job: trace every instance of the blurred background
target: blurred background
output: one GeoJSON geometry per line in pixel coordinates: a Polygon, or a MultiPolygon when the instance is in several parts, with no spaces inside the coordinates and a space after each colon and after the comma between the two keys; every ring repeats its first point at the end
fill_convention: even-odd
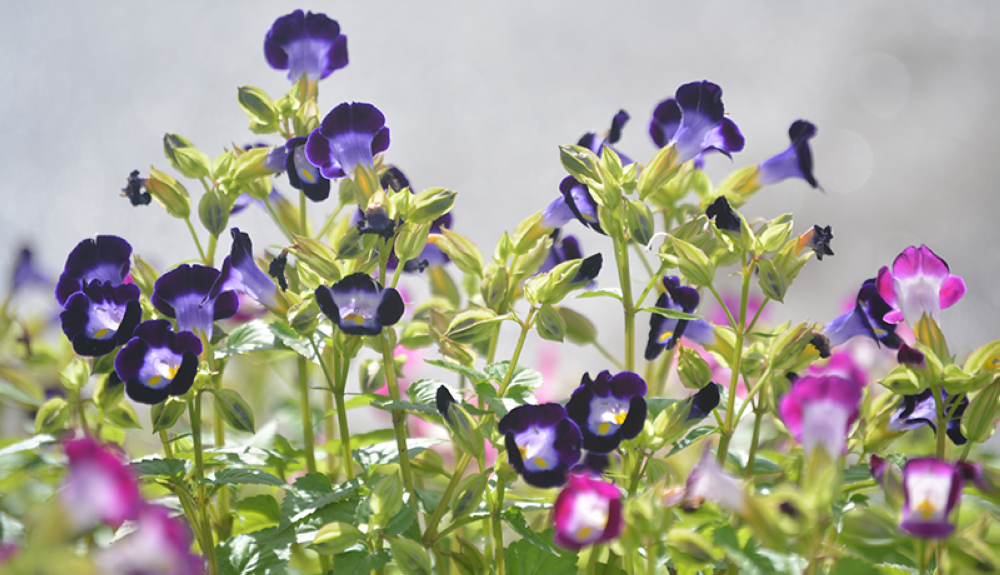
{"type": "MultiPolygon", "coordinates": [[[[20,246],[31,245],[41,268],[55,276],[78,241],[102,233],[128,238],[137,253],[162,270],[196,254],[184,225],[155,206],[134,209],[119,193],[132,169],[148,174],[150,164],[172,173],[161,151],[164,132],[180,133],[213,157],[225,148],[257,141],[235,99],[238,85],[256,85],[277,98],[290,88],[285,73],[269,69],[262,52],[263,37],[276,17],[300,8],[325,13],[339,22],[348,39],[350,64],[319,85],[322,113],[345,100],[369,101],[384,111],[393,141],[385,159],[404,170],[416,190],[442,185],[460,192],[453,229],[474,239],[488,255],[500,234],[554,199],[563,175],[556,146],[574,142],[587,131],[603,132],[620,108],[633,116],[617,148],[643,163],[656,151],[647,131],[652,109],[685,82],[707,79],[722,85],[726,110],[746,136],[746,149],[733,160],[711,155],[707,170],[716,182],[733,169],[759,162],[788,147],[787,128],[801,117],[819,126],[813,145],[817,176],[825,194],[796,179],[761,191],[743,210],[749,218],[794,212],[797,234],[816,224],[833,226],[835,257],[807,265],[783,305],[773,304],[772,318],[825,323],[837,315],[861,284],[908,245],[926,243],[966,280],[969,294],[942,318],[952,351],[961,355],[1000,334],[1000,229],[997,225],[1000,119],[990,103],[1000,100],[1000,3],[986,0],[939,1],[871,0],[832,3],[772,1],[627,2],[546,1],[466,2],[212,2],[177,0],[167,3],[38,1],[7,4],[0,26],[0,71],[2,75],[0,163],[5,177],[0,187],[0,269],[9,269],[20,246]]],[[[612,299],[598,298],[569,303],[599,322],[601,340],[610,350],[621,350],[620,310],[612,299]]],[[[230,221],[250,233],[258,250],[282,240],[264,212],[246,211],[230,221]]],[[[577,350],[573,365],[563,365],[567,379],[608,367],[600,355],[577,350]]],[[[587,253],[602,251],[610,258],[611,241],[571,222],[587,253]]],[[[310,204],[310,215],[318,222],[334,204],[310,204]]],[[[423,277],[406,280],[418,293],[423,277]]],[[[541,360],[531,348],[524,363],[541,360]]],[[[601,285],[617,285],[610,272],[601,285]]],[[[200,185],[187,184],[197,200],[200,185]]],[[[641,341],[647,319],[639,318],[641,341]]],[[[288,192],[284,176],[275,185],[288,192]]]]}

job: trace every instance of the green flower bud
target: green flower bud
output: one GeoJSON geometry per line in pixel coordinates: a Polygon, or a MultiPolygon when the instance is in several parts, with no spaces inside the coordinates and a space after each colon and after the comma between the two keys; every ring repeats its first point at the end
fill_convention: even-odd
{"type": "Polygon", "coordinates": [[[551,304],[543,304],[535,318],[535,326],[538,332],[539,336],[546,340],[562,342],[566,333],[566,324],[559,312],[551,304]]]}
{"type": "Polygon", "coordinates": [[[489,309],[472,309],[461,312],[452,319],[444,336],[452,341],[461,344],[468,344],[483,340],[492,336],[496,329],[497,325],[502,319],[489,309]]]}
{"type": "Polygon", "coordinates": [[[983,443],[992,436],[996,429],[997,412],[1000,407],[1000,379],[991,376],[993,383],[981,391],[972,400],[962,421],[967,439],[974,443],[983,443]]]}
{"type": "Polygon", "coordinates": [[[238,102],[240,107],[249,117],[254,123],[266,126],[275,126],[279,116],[279,112],[274,102],[267,93],[260,89],[252,86],[242,86],[238,88],[238,102]]]}
{"type": "Polygon", "coordinates": [[[470,475],[466,477],[459,483],[451,502],[452,522],[469,514],[477,509],[481,503],[488,484],[489,472],[483,472],[470,475]]]}
{"type": "Polygon", "coordinates": [[[495,248],[494,255],[494,260],[500,262],[506,262],[511,256],[513,247],[511,238],[509,233],[505,231],[498,241],[495,248]]]}
{"type": "Polygon", "coordinates": [[[432,188],[418,193],[410,200],[409,220],[419,224],[429,224],[450,211],[454,205],[456,192],[443,188],[432,188]]]}
{"type": "Polygon", "coordinates": [[[640,200],[645,200],[659,190],[668,181],[675,176],[680,166],[676,164],[677,153],[674,146],[667,146],[659,150],[642,169],[638,180],[637,189],[640,200]]]}
{"type": "Polygon", "coordinates": [[[651,240],[655,231],[655,224],[653,215],[648,205],[641,201],[637,200],[630,200],[628,204],[628,230],[631,239],[642,245],[648,244],[651,240]]]}
{"type": "Polygon", "coordinates": [[[768,222],[757,238],[754,251],[759,254],[772,254],[777,252],[783,247],[790,237],[793,227],[793,223],[791,219],[791,214],[785,214],[769,222],[768,222]]]}
{"type": "Polygon", "coordinates": [[[526,277],[534,275],[540,268],[547,258],[553,242],[550,236],[541,236],[535,243],[526,253],[523,258],[515,258],[512,264],[509,275],[517,277],[526,277]]]}
{"type": "Polygon", "coordinates": [[[165,133],[163,140],[163,144],[164,154],[173,168],[183,174],[184,172],[179,165],[175,154],[175,150],[183,148],[194,148],[193,142],[177,134],[165,133]]]}
{"type": "Polygon", "coordinates": [[[430,230],[431,224],[417,224],[411,221],[406,221],[403,225],[398,228],[394,246],[394,251],[399,262],[404,262],[416,259],[420,254],[426,245],[430,230]]]}
{"type": "Polygon", "coordinates": [[[206,389],[214,395],[214,402],[215,410],[232,429],[245,432],[254,433],[254,417],[252,409],[239,393],[230,389],[206,389]]]}
{"type": "Polygon", "coordinates": [[[308,297],[302,301],[293,305],[289,308],[286,316],[290,326],[299,334],[308,336],[315,332],[322,318],[322,314],[314,297],[308,297]]]}
{"type": "Polygon", "coordinates": [[[410,539],[400,538],[393,538],[389,540],[393,560],[396,565],[404,575],[432,575],[433,572],[429,555],[426,548],[422,544],[410,539]]]}
{"type": "Polygon", "coordinates": [[[103,414],[106,419],[122,429],[140,429],[141,425],[134,410],[129,402],[123,400],[116,404],[105,408],[103,414]]]}
{"type": "Polygon", "coordinates": [[[798,361],[802,353],[811,342],[815,332],[808,326],[807,322],[803,322],[780,333],[772,339],[772,343],[769,351],[771,372],[780,374],[789,371],[798,361]]]}
{"type": "Polygon", "coordinates": [[[602,182],[600,164],[600,159],[590,150],[584,147],[575,145],[560,145],[560,161],[569,174],[582,183],[587,183],[588,180],[595,182],[602,182]]]}
{"type": "Polygon", "coordinates": [[[170,429],[186,410],[187,406],[185,401],[172,397],[166,401],[152,406],[150,412],[150,417],[153,427],[153,433],[160,431],[170,429]]]}
{"type": "Polygon", "coordinates": [[[516,254],[525,254],[530,250],[535,248],[539,239],[550,236],[552,228],[547,228],[542,226],[542,212],[536,212],[519,223],[510,237],[511,249],[516,254]]]}
{"type": "Polygon", "coordinates": [[[672,529],[667,536],[667,546],[671,557],[676,564],[692,569],[711,567],[711,564],[722,559],[724,555],[723,551],[717,548],[697,532],[684,529],[672,529]]]}
{"type": "Polygon", "coordinates": [[[592,342],[596,340],[597,330],[593,323],[584,316],[574,311],[564,307],[555,307],[562,318],[566,328],[565,336],[573,343],[580,345],[584,345],[592,342]]]}
{"type": "Polygon", "coordinates": [[[336,263],[337,255],[325,243],[303,236],[293,235],[296,244],[289,247],[289,251],[296,257],[299,262],[303,263],[319,274],[325,282],[333,283],[339,280],[342,275],[340,269],[336,263]]]}
{"type": "Polygon", "coordinates": [[[709,365],[700,355],[697,351],[684,347],[680,347],[678,355],[678,373],[683,385],[689,389],[702,389],[707,383],[711,381],[712,371],[709,365]]]}
{"type": "Polygon", "coordinates": [[[35,435],[43,433],[51,434],[64,429],[72,413],[72,407],[66,400],[60,397],[53,397],[42,404],[38,409],[35,420],[35,435]]]}
{"type": "Polygon", "coordinates": [[[442,250],[463,272],[482,277],[483,263],[483,255],[477,246],[466,237],[447,229],[442,229],[442,234],[433,234],[429,236],[431,242],[442,250]]]}
{"type": "Polygon", "coordinates": [[[338,241],[336,251],[338,259],[357,259],[368,255],[375,247],[377,240],[377,236],[373,234],[363,234],[355,227],[348,227],[338,241]]]}
{"type": "Polygon", "coordinates": [[[248,183],[254,180],[275,174],[268,166],[268,159],[272,149],[270,148],[252,148],[252,149],[242,153],[235,159],[232,171],[232,178],[239,183],[248,183]]]}
{"type": "Polygon", "coordinates": [[[385,374],[383,369],[381,360],[368,358],[363,360],[359,363],[358,371],[359,385],[361,393],[372,393],[385,385],[385,374]]]}
{"type": "Polygon", "coordinates": [[[217,237],[224,232],[227,226],[230,213],[230,201],[216,190],[211,190],[203,195],[199,203],[199,218],[206,229],[211,235],[217,237]]]}
{"type": "Polygon", "coordinates": [[[93,395],[95,401],[100,408],[106,408],[118,404],[124,397],[124,385],[115,376],[114,381],[117,384],[112,384],[114,379],[109,375],[106,377],[102,377],[98,379],[95,385],[93,395]]]}
{"type": "Polygon", "coordinates": [[[421,321],[412,321],[404,325],[399,343],[404,347],[411,350],[426,347],[433,343],[433,339],[430,334],[429,324],[421,321]]]}
{"type": "Polygon", "coordinates": [[[783,298],[791,284],[791,280],[783,270],[775,265],[774,261],[767,259],[762,259],[757,262],[758,282],[764,295],[776,301],[783,303],[783,298]]]}
{"type": "Polygon", "coordinates": [[[679,268],[682,274],[694,285],[699,287],[711,285],[714,281],[715,269],[711,261],[702,250],[692,244],[672,236],[670,242],[671,246],[679,261],[679,268]]]}
{"type": "Polygon", "coordinates": [[[507,299],[507,294],[509,279],[506,268],[496,263],[490,263],[485,268],[482,282],[480,284],[480,293],[487,307],[499,314],[506,314],[508,306],[507,299]]]}
{"type": "Polygon", "coordinates": [[[150,175],[145,184],[152,197],[172,216],[181,219],[187,219],[190,215],[190,197],[184,186],[168,175],[150,166],[150,175]]]}
{"type": "Polygon", "coordinates": [[[147,262],[133,253],[133,264],[131,267],[130,272],[133,280],[145,296],[151,296],[155,285],[155,281],[158,279],[160,274],[147,262]]]}
{"type": "Polygon", "coordinates": [[[738,208],[747,202],[761,187],[758,181],[759,166],[756,165],[743,168],[736,171],[731,174],[720,183],[717,191],[725,194],[734,208],[738,208]]]}
{"type": "Polygon", "coordinates": [[[309,548],[323,555],[337,555],[352,547],[366,535],[354,526],[346,523],[334,522],[324,526],[317,531],[313,541],[309,548]]]}
{"type": "Polygon", "coordinates": [[[62,384],[67,390],[74,391],[78,391],[88,383],[90,376],[90,369],[87,363],[82,359],[78,357],[68,363],[59,373],[59,378],[62,384]]]}
{"type": "Polygon", "coordinates": [[[389,464],[380,467],[374,475],[384,475],[385,477],[379,481],[372,491],[369,502],[371,510],[377,524],[381,526],[387,525],[390,519],[402,509],[404,488],[398,464],[389,464]]]}

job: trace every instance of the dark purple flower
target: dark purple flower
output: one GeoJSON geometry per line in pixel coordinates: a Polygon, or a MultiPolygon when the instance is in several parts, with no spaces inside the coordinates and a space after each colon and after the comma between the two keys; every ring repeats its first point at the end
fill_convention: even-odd
{"type": "MultiPolygon", "coordinates": [[[[669,318],[657,313],[651,313],[650,330],[644,358],[649,361],[656,359],[664,349],[673,349],[682,336],[701,344],[711,344],[715,338],[713,326],[704,320],[689,320],[669,318]]],[[[700,300],[699,292],[695,288],[681,285],[678,276],[664,276],[663,281],[665,292],[659,296],[655,307],[687,313],[691,313],[698,307],[700,300]]]]}
{"type": "Polygon", "coordinates": [[[10,293],[12,294],[23,288],[33,285],[40,286],[51,286],[51,279],[37,269],[33,263],[33,255],[31,251],[28,247],[22,247],[15,262],[13,271],[11,275],[10,293]]]}
{"type": "Polygon", "coordinates": [[[241,292],[261,304],[267,306],[275,306],[276,287],[274,281],[257,266],[252,254],[252,244],[249,235],[234,227],[230,229],[233,240],[230,255],[224,259],[221,273],[210,293],[210,298],[216,298],[224,292],[231,290],[241,292]]]}
{"type": "Polygon", "coordinates": [[[710,381],[705,387],[682,401],[690,403],[690,407],[685,418],[686,423],[703,419],[709,415],[719,404],[721,397],[720,393],[721,385],[710,381]]]}
{"type": "Polygon", "coordinates": [[[622,512],[621,492],[614,484],[583,475],[571,475],[565,488],[559,493],[553,507],[554,541],[559,547],[572,551],[578,551],[585,546],[612,540],[619,536],[624,529],[624,520],[622,512]]]}
{"type": "Polygon", "coordinates": [[[582,437],[577,424],[570,420],[564,407],[554,402],[540,405],[527,404],[516,407],[501,419],[497,430],[505,436],[505,443],[509,462],[528,484],[540,488],[558,487],[566,482],[568,470],[580,460],[582,437]]]}
{"type": "Polygon", "coordinates": [[[140,290],[136,285],[127,283],[113,288],[110,282],[101,283],[95,279],[70,297],[60,316],[63,332],[72,343],[76,353],[85,356],[102,356],[111,352],[115,347],[125,344],[132,336],[134,330],[142,318],[142,311],[139,302],[140,290]]]}
{"type": "Polygon", "coordinates": [[[676,147],[678,164],[698,158],[708,151],[716,150],[731,158],[731,153],[741,151],[744,146],[744,138],[735,124],[725,116],[721,87],[713,83],[703,81],[686,84],[678,88],[674,98],[663,101],[655,108],[649,131],[654,142],[661,148],[671,144],[676,147]]]}
{"type": "Polygon", "coordinates": [[[964,487],[964,479],[962,470],[954,464],[932,458],[915,458],[907,461],[903,468],[903,479],[904,501],[899,525],[900,529],[915,537],[926,539],[945,538],[954,531],[955,525],[949,522],[948,517],[959,501],[964,487]]]}
{"type": "Polygon", "coordinates": [[[305,148],[305,154],[309,162],[320,169],[322,176],[331,179],[344,177],[353,173],[357,165],[362,164],[369,168],[373,167],[375,155],[387,149],[390,143],[389,130],[385,125],[384,115],[372,104],[354,102],[340,104],[325,117],[320,126],[309,135],[305,148]]]}
{"type": "Polygon", "coordinates": [[[96,280],[101,283],[110,282],[112,288],[122,285],[129,271],[132,248],[125,240],[116,236],[102,235],[95,238],[81,241],[70,253],[56,287],[56,300],[61,306],[65,305],[70,296],[82,290],[82,286],[96,280]]]}
{"type": "Polygon", "coordinates": [[[568,415],[580,428],[583,438],[583,447],[590,452],[601,453],[609,453],[618,447],[622,440],[635,438],[642,430],[647,414],[647,406],[644,398],[647,388],[645,381],[635,373],[626,371],[619,373],[612,377],[608,370],[599,373],[595,381],[590,378],[589,373],[585,373],[579,386],[573,393],[566,407],[568,415]]]}
{"type": "Polygon", "coordinates": [[[821,227],[815,224],[812,229],[800,236],[799,241],[799,251],[808,246],[815,253],[817,260],[822,261],[824,256],[831,256],[835,255],[829,245],[833,237],[831,226],[821,227]]]}
{"type": "Polygon", "coordinates": [[[288,176],[289,184],[294,188],[302,191],[311,201],[318,202],[328,198],[330,191],[330,180],[322,175],[319,168],[310,163],[306,156],[307,137],[293,137],[286,142],[285,148],[286,152],[284,165],[288,176]]]}
{"type": "Polygon", "coordinates": [[[389,217],[383,206],[378,206],[369,206],[365,211],[361,212],[362,217],[356,224],[359,234],[374,234],[390,240],[395,234],[396,221],[389,217]]]}
{"type": "Polygon", "coordinates": [[[905,343],[902,343],[897,354],[897,359],[898,363],[920,368],[926,367],[925,354],[911,347],[905,343]]]}
{"type": "Polygon", "coordinates": [[[391,287],[383,289],[380,283],[362,271],[348,276],[329,287],[321,285],[315,289],[315,298],[322,312],[345,333],[351,335],[379,335],[383,327],[397,323],[402,316],[404,309],[403,301],[398,291],[391,287]]]}
{"type": "Polygon", "coordinates": [[[122,349],[115,358],[115,370],[118,376],[125,384],[126,393],[133,401],[152,405],[166,400],[171,395],[177,396],[184,395],[191,387],[198,370],[198,357],[203,349],[200,339],[189,331],[173,332],[169,320],[151,320],[142,323],[135,330],[134,336],[122,349]]]}
{"type": "Polygon", "coordinates": [[[709,219],[713,219],[718,229],[739,232],[741,231],[741,220],[739,215],[730,205],[725,196],[719,196],[706,210],[705,214],[709,219]]]}
{"type": "Polygon", "coordinates": [[[268,267],[268,275],[275,279],[282,291],[288,291],[288,284],[285,275],[285,270],[287,263],[288,250],[286,249],[273,258],[268,267]]]}
{"type": "MultiPolygon", "coordinates": [[[[915,429],[928,424],[937,434],[937,424],[938,420],[936,399],[932,390],[928,389],[918,394],[912,395],[903,395],[895,413],[891,416],[888,426],[889,431],[901,431],[915,429]]],[[[946,432],[948,436],[955,445],[963,445],[968,441],[961,430],[961,419],[970,403],[966,395],[953,396],[949,401],[948,394],[942,390],[943,399],[945,403],[944,410],[945,414],[951,414],[946,427],[946,432]]]]}
{"type": "Polygon", "coordinates": [[[214,268],[195,264],[182,264],[159,278],[155,284],[151,302],[156,309],[168,317],[177,319],[178,331],[203,331],[209,339],[213,332],[213,321],[231,318],[238,312],[239,300],[237,293],[231,290],[212,291],[222,273],[214,268]]]}
{"type": "Polygon", "coordinates": [[[379,177],[381,186],[398,192],[410,187],[410,182],[403,172],[396,167],[389,165],[379,177]]]}
{"type": "Polygon", "coordinates": [[[759,166],[757,180],[759,185],[770,185],[791,177],[797,177],[805,180],[814,188],[820,187],[812,173],[812,156],[809,141],[816,133],[815,125],[803,120],[796,120],[789,129],[790,146],[787,150],[762,162],[759,166]]]}
{"type": "Polygon", "coordinates": [[[830,375],[826,376],[805,376],[795,381],[790,391],[781,399],[778,410],[782,420],[797,442],[802,445],[808,455],[817,447],[823,448],[834,460],[846,452],[848,430],[859,415],[859,406],[862,396],[862,386],[852,380],[830,375]]]}
{"type": "Polygon", "coordinates": [[[346,36],[340,34],[340,24],[323,14],[305,13],[300,9],[278,18],[266,35],[264,45],[265,57],[271,67],[280,70],[289,69],[288,79],[296,83],[303,74],[310,80],[324,79],[334,71],[345,67],[348,63],[346,36]]]}
{"type": "Polygon", "coordinates": [[[574,236],[570,235],[560,238],[561,233],[561,229],[555,229],[550,236],[554,242],[545,260],[542,264],[537,273],[546,273],[558,265],[564,262],[576,259],[582,259],[583,255],[578,241],[574,236]]]}
{"type": "Polygon", "coordinates": [[[450,421],[450,418],[448,412],[450,406],[457,403],[452,394],[444,384],[438,387],[436,394],[436,407],[439,413],[445,420],[450,421]]]}
{"type": "Polygon", "coordinates": [[[619,141],[622,130],[630,118],[629,114],[624,110],[620,110],[615,115],[612,120],[611,128],[603,138],[592,132],[585,133],[576,144],[588,149],[600,157],[605,146],[611,148],[619,157],[623,166],[631,165],[634,161],[611,146],[619,141]]]}
{"type": "Polygon", "coordinates": [[[121,190],[123,196],[128,198],[132,206],[148,205],[151,201],[151,196],[149,192],[144,189],[145,180],[141,178],[139,170],[133,170],[129,175],[126,187],[121,190]]]}
{"type": "Polygon", "coordinates": [[[880,345],[884,345],[891,349],[898,349],[902,341],[895,331],[895,325],[886,321],[884,316],[893,310],[887,302],[882,298],[876,285],[876,280],[872,278],[865,281],[859,291],[854,309],[834,319],[823,328],[823,333],[828,337],[830,346],[835,347],[856,336],[865,336],[875,340],[880,345]]]}

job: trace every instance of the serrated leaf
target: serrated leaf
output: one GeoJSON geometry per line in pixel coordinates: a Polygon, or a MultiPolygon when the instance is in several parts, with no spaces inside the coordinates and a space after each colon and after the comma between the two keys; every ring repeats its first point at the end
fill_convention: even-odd
{"type": "Polygon", "coordinates": [[[558,554],[562,552],[553,542],[551,532],[544,532],[546,535],[539,534],[532,530],[528,524],[521,509],[514,507],[506,509],[503,514],[503,519],[514,532],[518,534],[524,539],[531,541],[533,545],[554,554],[558,554]]]}
{"type": "Polygon", "coordinates": [[[270,495],[266,494],[256,495],[257,496],[246,497],[239,500],[237,507],[241,514],[248,513],[255,513],[275,523],[280,522],[280,507],[276,499],[270,495]]]}
{"type": "Polygon", "coordinates": [[[520,539],[509,546],[505,551],[506,571],[507,575],[574,575],[578,572],[576,566],[577,558],[576,554],[554,554],[542,548],[538,547],[532,542],[527,539],[520,539]]]}
{"type": "Polygon", "coordinates": [[[482,372],[459,364],[441,360],[424,360],[426,364],[434,365],[465,376],[474,381],[481,382],[485,382],[489,381],[489,377],[482,372]]]}
{"type": "MultiPolygon", "coordinates": [[[[399,458],[399,452],[395,441],[389,441],[353,450],[354,458],[366,471],[372,466],[398,462],[399,458]]],[[[407,452],[411,459],[429,447],[445,442],[445,439],[415,438],[407,438],[407,452]]]]}
{"type": "MultiPolygon", "coordinates": [[[[522,365],[518,365],[514,368],[514,372],[508,385],[511,386],[522,386],[534,389],[540,388],[543,383],[543,377],[541,373],[535,370],[522,365]]],[[[484,369],[485,373],[499,383],[506,377],[510,362],[508,361],[502,361],[486,366],[484,369]]]]}
{"type": "Polygon", "coordinates": [[[685,449],[703,437],[712,433],[717,430],[717,427],[711,426],[702,426],[693,429],[682,439],[674,443],[671,449],[664,457],[664,459],[669,457],[685,449]]]}
{"type": "Polygon", "coordinates": [[[374,553],[370,553],[367,549],[364,550],[350,551],[334,556],[333,573],[366,573],[378,570],[391,562],[392,558],[388,549],[380,549],[374,553]]]}
{"type": "Polygon", "coordinates": [[[282,323],[275,322],[269,326],[271,332],[279,339],[281,343],[312,362],[318,364],[318,359],[309,338],[299,334],[289,326],[282,323]]]}
{"type": "Polygon", "coordinates": [[[216,359],[262,350],[277,350],[286,348],[272,331],[269,324],[257,319],[241,325],[230,332],[221,346],[215,349],[215,355],[216,359]]]}
{"type": "Polygon", "coordinates": [[[228,468],[218,471],[215,475],[209,482],[217,485],[240,484],[252,484],[269,485],[283,487],[287,487],[287,484],[279,478],[265,471],[253,469],[228,468]]]}
{"type": "Polygon", "coordinates": [[[234,537],[217,545],[216,552],[220,575],[282,575],[286,572],[285,567],[291,555],[290,546],[270,546],[262,544],[255,538],[245,533],[234,537]]]}
{"type": "Polygon", "coordinates": [[[137,476],[171,476],[185,473],[187,468],[187,461],[182,459],[167,458],[169,459],[152,459],[133,461],[129,466],[137,476]]]}
{"type": "Polygon", "coordinates": [[[611,297],[623,302],[624,299],[620,288],[600,288],[602,289],[585,290],[578,293],[575,297],[575,299],[582,299],[600,297],[611,297]]]}
{"type": "Polygon", "coordinates": [[[408,410],[412,412],[418,412],[433,415],[439,415],[435,406],[427,404],[407,402],[405,401],[386,401],[384,402],[374,402],[370,405],[375,408],[387,411],[398,410],[408,410]]]}

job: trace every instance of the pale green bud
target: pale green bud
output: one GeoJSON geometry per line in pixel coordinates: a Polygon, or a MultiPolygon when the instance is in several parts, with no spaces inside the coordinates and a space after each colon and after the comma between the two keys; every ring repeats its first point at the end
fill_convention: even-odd
{"type": "Polygon", "coordinates": [[[242,86],[238,88],[238,102],[241,108],[250,118],[255,123],[266,126],[275,126],[280,114],[274,102],[267,93],[260,89],[252,86],[242,86]]]}
{"type": "Polygon", "coordinates": [[[181,219],[187,219],[190,215],[190,197],[184,186],[168,175],[150,166],[150,175],[145,184],[146,188],[154,199],[172,216],[181,219]]]}
{"type": "Polygon", "coordinates": [[[468,344],[487,339],[492,336],[502,318],[497,316],[495,312],[489,309],[482,308],[463,311],[456,315],[449,325],[445,334],[448,339],[460,344],[468,344]]]}
{"type": "Polygon", "coordinates": [[[566,334],[566,323],[556,309],[551,304],[545,304],[541,306],[535,319],[535,326],[538,332],[539,336],[546,340],[562,342],[566,334]]]}
{"type": "Polygon", "coordinates": [[[206,229],[211,235],[217,237],[224,232],[227,226],[230,213],[230,203],[226,197],[215,190],[211,190],[203,195],[199,203],[199,218],[206,229]]]}
{"type": "Polygon", "coordinates": [[[454,205],[456,197],[456,192],[443,188],[433,188],[417,193],[410,201],[409,220],[419,224],[429,224],[450,211],[454,205]]]}

